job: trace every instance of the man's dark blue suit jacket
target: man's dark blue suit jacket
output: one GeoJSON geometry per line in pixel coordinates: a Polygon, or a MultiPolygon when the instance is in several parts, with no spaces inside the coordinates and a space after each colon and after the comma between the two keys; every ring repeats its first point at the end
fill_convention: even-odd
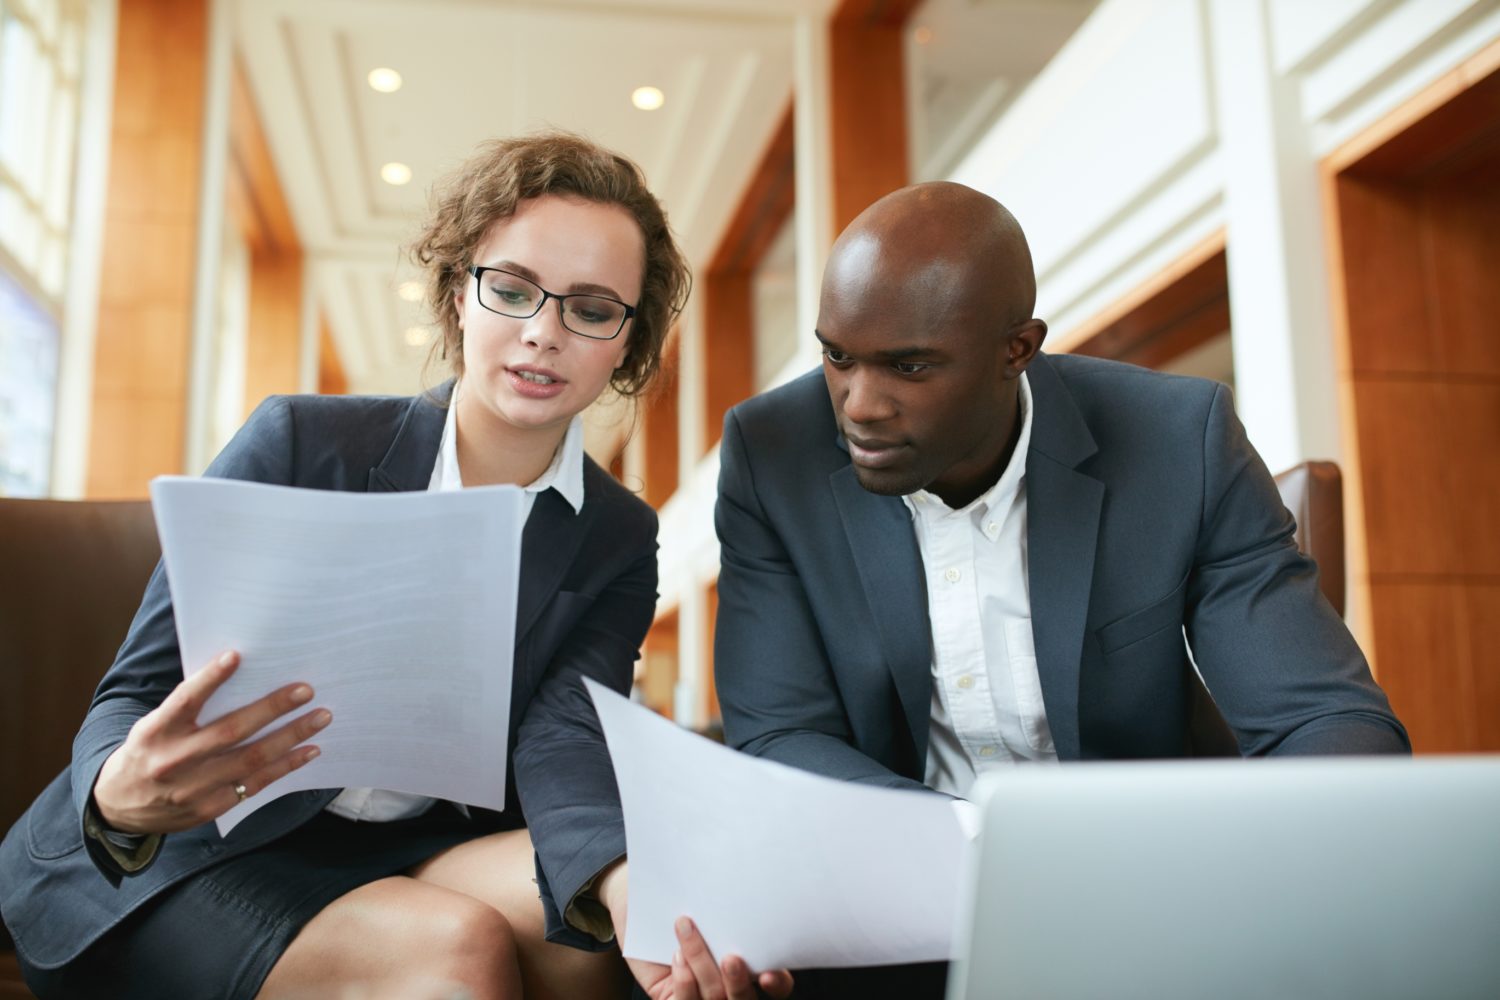
{"type": "MultiPolygon", "coordinates": [[[[625,851],[623,823],[611,763],[581,677],[589,676],[622,693],[629,691],[637,652],[653,617],[657,594],[656,513],[586,457],[584,505],[578,514],[552,489],[538,496],[523,535],[510,722],[510,784],[504,813],[475,810],[480,832],[528,825],[538,856],[538,877],[550,938],[585,948],[600,947],[591,937],[564,925],[560,915],[582,887],[625,851]]],[[[312,819],[339,793],[337,789],[288,794],[251,815],[223,839],[211,823],[167,838],[152,865],[129,877],[83,832],[81,815],[101,766],[140,717],[160,703],[183,677],[164,569],[159,564],[115,662],[101,683],[75,742],[72,766],[55,779],[0,844],[0,909],[22,955],[34,966],[51,969],[66,963],[146,900],[219,860],[249,852],[312,819]]],[[[427,490],[439,449],[450,383],[427,397],[273,397],[263,403],[206,472],[211,476],[320,489],[366,492],[427,490]]]]}
{"type": "MultiPolygon", "coordinates": [[[[1294,547],[1292,518],[1234,414],[1230,392],[1219,384],[1083,357],[1038,355],[1028,372],[1035,410],[1025,481],[1028,509],[1028,575],[1035,647],[1047,717],[1060,760],[1173,757],[1188,753],[1188,648],[1245,755],[1335,752],[1409,752],[1408,740],[1345,625],[1318,591],[1315,565],[1294,547]]],[[[932,652],[922,563],[908,512],[900,499],[862,489],[839,437],[824,377],[820,370],[734,408],[725,419],[716,524],[722,547],[715,651],[717,687],[728,743],[748,752],[836,777],[901,787],[922,782],[928,745],[932,652]]]]}

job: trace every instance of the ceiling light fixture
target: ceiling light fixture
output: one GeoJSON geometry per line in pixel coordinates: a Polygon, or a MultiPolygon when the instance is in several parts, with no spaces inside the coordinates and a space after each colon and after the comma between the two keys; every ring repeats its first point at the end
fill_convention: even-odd
{"type": "Polygon", "coordinates": [[[423,298],[425,290],[423,284],[417,281],[404,281],[398,287],[398,293],[401,299],[408,302],[418,302],[423,298]]]}
{"type": "Polygon", "coordinates": [[[370,87],[379,93],[393,93],[399,90],[403,84],[403,78],[399,72],[389,67],[378,67],[370,71],[367,76],[367,81],[370,87]]]}
{"type": "Polygon", "coordinates": [[[407,184],[412,179],[412,172],[410,167],[403,163],[397,162],[389,162],[380,168],[380,176],[387,183],[393,186],[401,186],[407,184]]]}
{"type": "Polygon", "coordinates": [[[636,108],[647,111],[659,109],[664,103],[664,94],[659,88],[652,86],[644,86],[636,88],[632,93],[631,100],[636,108]]]}
{"type": "Polygon", "coordinates": [[[417,347],[423,346],[427,341],[428,337],[428,331],[426,327],[420,326],[411,326],[406,329],[404,333],[404,339],[408,346],[417,347]]]}

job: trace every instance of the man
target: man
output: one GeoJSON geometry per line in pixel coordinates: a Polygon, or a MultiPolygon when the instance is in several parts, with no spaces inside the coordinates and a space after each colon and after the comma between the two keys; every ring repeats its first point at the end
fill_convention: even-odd
{"type": "Polygon", "coordinates": [[[1172,757],[1189,754],[1188,721],[1195,685],[1182,635],[1244,755],[1409,752],[1408,740],[1344,624],[1318,591],[1315,566],[1294,548],[1293,521],[1234,414],[1230,392],[1219,384],[1089,358],[1040,354],[1047,325],[1032,316],[1036,286],[1024,234],[1001,204],[960,184],[938,183],[902,189],[872,205],[838,238],[825,273],[816,333],[823,346],[822,369],[738,406],[725,418],[716,524],[722,550],[715,660],[727,742],[750,753],[844,779],[966,796],[980,771],[1021,761],[1172,757]]]}

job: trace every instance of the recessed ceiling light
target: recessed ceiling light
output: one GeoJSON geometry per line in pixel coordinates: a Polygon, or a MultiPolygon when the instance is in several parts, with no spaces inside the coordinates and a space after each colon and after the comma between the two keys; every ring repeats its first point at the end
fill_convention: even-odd
{"type": "Polygon", "coordinates": [[[381,167],[380,174],[381,178],[387,183],[394,186],[406,185],[412,178],[412,172],[410,167],[403,163],[397,162],[390,162],[381,167]]]}
{"type": "Polygon", "coordinates": [[[930,27],[924,26],[919,26],[914,30],[913,39],[918,45],[927,45],[933,40],[933,31],[930,27]]]}
{"type": "Polygon", "coordinates": [[[636,108],[647,111],[659,109],[664,103],[664,94],[659,88],[652,86],[644,86],[636,88],[632,93],[631,100],[636,108]]]}
{"type": "Polygon", "coordinates": [[[410,346],[415,347],[419,347],[425,344],[428,338],[428,331],[426,327],[417,325],[409,327],[405,330],[404,335],[405,342],[410,346]]]}
{"type": "Polygon", "coordinates": [[[423,298],[425,291],[423,284],[417,281],[405,281],[400,284],[398,288],[398,293],[401,299],[408,302],[418,302],[423,298]]]}
{"type": "Polygon", "coordinates": [[[399,90],[403,84],[403,78],[399,72],[389,67],[380,67],[371,70],[367,76],[367,81],[370,87],[379,93],[393,93],[399,90]]]}

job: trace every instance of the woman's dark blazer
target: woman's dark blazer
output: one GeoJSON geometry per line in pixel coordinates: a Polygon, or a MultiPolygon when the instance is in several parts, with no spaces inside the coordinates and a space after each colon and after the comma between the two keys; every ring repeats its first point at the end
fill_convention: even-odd
{"type": "MultiPolygon", "coordinates": [[[[652,619],[657,595],[656,516],[650,507],[585,458],[583,509],[577,513],[554,489],[540,493],[524,530],[511,704],[507,807],[503,814],[474,809],[479,833],[528,825],[538,856],[537,873],[550,939],[585,948],[599,947],[594,939],[563,924],[561,914],[584,886],[625,851],[623,824],[610,759],[581,677],[591,677],[619,692],[628,691],[638,650],[652,619]]],[[[82,812],[101,766],[137,720],[161,702],[182,677],[172,606],[160,563],[115,662],[103,679],[74,743],[72,766],[53,781],[0,844],[0,910],[24,959],[40,969],[64,965],[146,900],[216,862],[253,850],[314,818],[340,791],[336,789],[289,793],[251,815],[222,839],[212,823],[166,837],[153,863],[128,876],[83,831],[82,812]]],[[[350,492],[427,490],[440,443],[451,382],[425,398],[274,396],[263,403],[206,472],[210,476],[350,492]]]]}

